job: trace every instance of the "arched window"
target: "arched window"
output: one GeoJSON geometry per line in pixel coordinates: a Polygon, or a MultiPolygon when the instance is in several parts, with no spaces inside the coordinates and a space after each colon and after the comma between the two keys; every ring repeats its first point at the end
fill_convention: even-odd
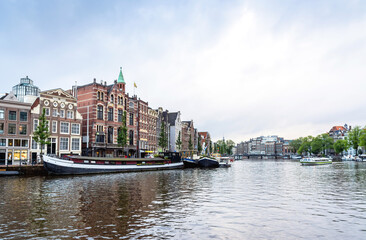
{"type": "Polygon", "coordinates": [[[114,95],[112,94],[110,98],[110,100],[113,104],[114,102],[114,95]]]}
{"type": "Polygon", "coordinates": [[[100,92],[98,90],[97,95],[97,100],[100,100],[100,92]]]}

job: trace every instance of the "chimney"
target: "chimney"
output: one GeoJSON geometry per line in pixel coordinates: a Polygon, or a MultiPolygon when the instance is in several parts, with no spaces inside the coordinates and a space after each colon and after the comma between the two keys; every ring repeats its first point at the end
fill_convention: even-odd
{"type": "Polygon", "coordinates": [[[114,80],[114,84],[117,84],[117,80],[114,80]]]}
{"type": "Polygon", "coordinates": [[[94,85],[96,82],[96,78],[94,78],[93,81],[94,85]]]}
{"type": "Polygon", "coordinates": [[[108,85],[107,84],[105,80],[104,82],[104,86],[108,85]]]}

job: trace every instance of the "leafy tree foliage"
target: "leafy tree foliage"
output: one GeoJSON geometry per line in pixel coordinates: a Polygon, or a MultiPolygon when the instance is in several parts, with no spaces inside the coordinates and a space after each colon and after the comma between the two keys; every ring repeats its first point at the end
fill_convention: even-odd
{"type": "Polygon", "coordinates": [[[127,138],[127,132],[126,117],[126,113],[124,110],[122,117],[122,123],[120,128],[119,129],[117,140],[118,145],[122,147],[123,148],[127,146],[128,139],[127,138]]]}
{"type": "Polygon", "coordinates": [[[336,153],[337,154],[341,153],[347,149],[348,149],[348,142],[346,140],[341,139],[337,140],[334,144],[334,149],[336,153]]]}
{"type": "Polygon", "coordinates": [[[358,147],[360,146],[360,142],[363,137],[362,136],[364,131],[358,126],[355,126],[348,134],[348,139],[347,137],[348,143],[349,145],[353,147],[356,151],[356,155],[358,155],[358,147]]]}
{"type": "Polygon", "coordinates": [[[177,140],[176,141],[176,145],[178,150],[181,150],[182,141],[181,140],[181,131],[179,131],[177,140]]]}
{"type": "Polygon", "coordinates": [[[293,152],[294,152],[296,153],[299,149],[301,145],[302,144],[301,139],[296,139],[290,142],[290,147],[292,148],[293,152]]]}
{"type": "Polygon", "coordinates": [[[311,149],[311,143],[313,139],[312,135],[307,137],[303,137],[305,138],[301,137],[299,138],[301,142],[300,148],[298,149],[297,153],[299,154],[306,153],[310,153],[311,149]]]}
{"type": "Polygon", "coordinates": [[[189,150],[192,151],[193,149],[192,137],[191,135],[189,139],[188,146],[189,150]]]}
{"type": "Polygon", "coordinates": [[[159,139],[158,145],[164,150],[162,151],[165,151],[168,145],[168,138],[167,136],[165,123],[163,120],[161,124],[161,129],[159,139]]]}
{"type": "Polygon", "coordinates": [[[39,124],[33,134],[34,134],[33,138],[37,143],[41,145],[41,159],[43,162],[42,154],[43,156],[43,149],[44,145],[49,144],[50,144],[50,141],[48,141],[49,136],[50,138],[50,133],[48,127],[45,115],[45,110],[43,107],[43,111],[39,118],[39,124]]]}
{"type": "Polygon", "coordinates": [[[202,135],[198,134],[198,147],[197,145],[198,154],[201,154],[202,150],[202,146],[201,141],[202,141],[201,136],[202,135]]]}

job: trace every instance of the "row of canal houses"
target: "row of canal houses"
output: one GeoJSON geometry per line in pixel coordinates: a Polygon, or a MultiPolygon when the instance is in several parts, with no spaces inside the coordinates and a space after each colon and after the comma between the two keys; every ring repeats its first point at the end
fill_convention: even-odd
{"type": "Polygon", "coordinates": [[[4,94],[0,97],[0,165],[20,164],[20,160],[24,162],[38,161],[41,151],[41,147],[33,138],[33,134],[39,123],[39,117],[44,108],[50,133],[49,144],[43,147],[42,152],[46,154],[53,154],[60,157],[70,154],[100,157],[139,157],[163,151],[180,151],[185,156],[197,153],[199,138],[206,154],[211,141],[209,132],[198,132],[193,121],[182,121],[181,111],[171,112],[160,107],[156,109],[151,108],[148,103],[135,95],[131,96],[125,91],[125,82],[121,67],[118,79],[109,85],[104,81],[97,82],[95,78],[91,83],[80,86],[74,86],[69,90],[64,90],[59,88],[43,91],[38,88],[28,76],[20,79],[20,84],[15,85],[10,93],[4,94]],[[122,125],[122,119],[124,112],[126,113],[128,142],[127,146],[121,147],[117,141],[119,131],[122,125]],[[165,127],[165,134],[167,138],[167,146],[164,150],[158,145],[163,123],[165,127]],[[179,135],[182,143],[180,149],[176,144],[179,135]]]}

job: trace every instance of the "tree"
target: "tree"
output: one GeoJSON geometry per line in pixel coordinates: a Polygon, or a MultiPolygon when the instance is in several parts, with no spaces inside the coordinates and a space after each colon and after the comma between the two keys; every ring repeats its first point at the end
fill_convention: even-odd
{"type": "MultiPolygon", "coordinates": [[[[202,142],[201,136],[202,135],[198,134],[198,144],[197,148],[199,156],[202,152],[202,147],[201,140],[202,142]]],[[[207,147],[206,148],[207,150],[207,147]]]]}
{"type": "Polygon", "coordinates": [[[300,137],[299,139],[301,140],[301,145],[297,152],[299,154],[301,154],[305,152],[305,153],[309,153],[311,150],[311,143],[313,139],[312,135],[307,137],[303,137],[305,138],[300,137]]]}
{"type": "Polygon", "coordinates": [[[192,137],[191,135],[189,139],[188,146],[189,150],[192,151],[193,150],[192,137]]]}
{"type": "Polygon", "coordinates": [[[294,139],[296,140],[292,140],[289,145],[290,145],[290,146],[294,153],[296,153],[299,149],[301,145],[302,144],[301,139],[294,139]]]}
{"type": "Polygon", "coordinates": [[[168,140],[166,132],[166,127],[164,121],[162,121],[161,125],[161,129],[159,138],[159,142],[158,144],[163,150],[164,152],[168,145],[168,140]]]}
{"type": "Polygon", "coordinates": [[[181,140],[181,131],[179,131],[177,140],[176,141],[176,145],[178,150],[181,150],[182,141],[181,140]]]}
{"type": "Polygon", "coordinates": [[[226,152],[228,155],[232,155],[232,150],[235,145],[235,142],[229,139],[230,140],[226,140],[226,152]]]}
{"type": "Polygon", "coordinates": [[[341,153],[347,149],[348,149],[348,144],[346,140],[341,139],[337,140],[334,144],[334,149],[336,153],[337,154],[341,153]]]}
{"type": "Polygon", "coordinates": [[[33,138],[37,143],[41,145],[41,154],[40,152],[41,158],[42,163],[43,161],[43,151],[44,145],[49,144],[50,144],[50,141],[47,139],[50,137],[50,133],[48,127],[45,115],[45,108],[43,108],[43,111],[39,118],[39,124],[33,134],[33,138]]]}
{"type": "Polygon", "coordinates": [[[119,129],[117,140],[118,145],[122,147],[123,148],[127,146],[127,132],[126,117],[126,113],[124,110],[122,117],[122,123],[120,128],[119,129]]]}
{"type": "Polygon", "coordinates": [[[356,155],[358,155],[358,148],[360,144],[360,140],[363,132],[359,126],[356,126],[349,132],[348,137],[348,144],[354,148],[356,152],[356,155]]]}
{"type": "MultiPolygon", "coordinates": [[[[209,153],[211,154],[213,149],[211,148],[213,148],[212,143],[212,141],[210,141],[209,144],[209,153]]],[[[207,151],[206,152],[207,154],[207,151]]]]}
{"type": "Polygon", "coordinates": [[[360,146],[365,148],[366,146],[366,130],[364,129],[362,129],[361,132],[360,140],[360,144],[359,144],[360,146]]]}

